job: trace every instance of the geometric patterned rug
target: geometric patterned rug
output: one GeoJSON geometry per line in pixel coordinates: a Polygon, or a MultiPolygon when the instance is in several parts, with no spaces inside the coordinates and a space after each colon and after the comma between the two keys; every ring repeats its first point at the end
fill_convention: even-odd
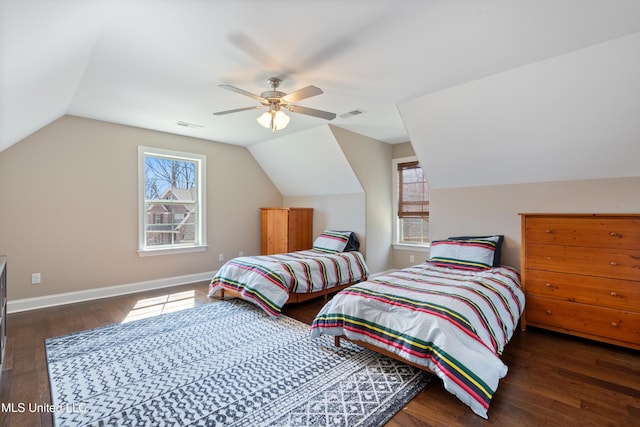
{"type": "Polygon", "coordinates": [[[206,304],[190,309],[127,323],[112,325],[45,340],[55,426],[114,425],[169,426],[382,426],[430,381],[431,376],[420,370],[347,342],[336,348],[331,337],[311,339],[308,325],[283,315],[275,320],[256,307],[241,300],[231,300],[206,304]]]}

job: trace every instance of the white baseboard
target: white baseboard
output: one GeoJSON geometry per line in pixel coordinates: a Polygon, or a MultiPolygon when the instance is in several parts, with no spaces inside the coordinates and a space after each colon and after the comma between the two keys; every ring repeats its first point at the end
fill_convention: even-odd
{"type": "Polygon", "coordinates": [[[79,291],[15,300],[11,300],[7,301],[7,312],[8,314],[55,306],[80,302],[103,298],[116,296],[192,283],[211,280],[215,275],[216,271],[153,280],[141,282],[79,291]]]}

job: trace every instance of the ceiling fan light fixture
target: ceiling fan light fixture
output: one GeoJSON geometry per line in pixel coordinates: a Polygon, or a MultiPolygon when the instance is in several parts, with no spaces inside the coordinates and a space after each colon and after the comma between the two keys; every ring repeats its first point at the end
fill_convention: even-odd
{"type": "Polygon", "coordinates": [[[271,110],[266,112],[257,118],[257,122],[262,126],[268,129],[271,129],[273,133],[274,131],[284,129],[288,124],[291,118],[283,112],[279,110],[275,110],[271,110]]]}
{"type": "Polygon", "coordinates": [[[280,109],[286,109],[291,112],[324,119],[329,120],[333,120],[337,114],[302,106],[294,104],[297,102],[324,93],[321,89],[315,86],[311,85],[287,94],[277,90],[282,81],[280,78],[272,77],[268,81],[272,89],[271,91],[266,91],[258,95],[230,85],[218,85],[221,87],[254,99],[258,101],[260,105],[216,112],[213,115],[223,115],[261,108],[267,107],[269,110],[257,118],[258,123],[265,128],[270,129],[274,132],[283,129],[288,125],[290,118],[280,109]]]}

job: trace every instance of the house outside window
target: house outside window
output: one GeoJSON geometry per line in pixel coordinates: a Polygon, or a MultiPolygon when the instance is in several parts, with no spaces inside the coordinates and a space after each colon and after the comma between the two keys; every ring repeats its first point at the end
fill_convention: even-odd
{"type": "Polygon", "coordinates": [[[422,169],[416,157],[394,159],[394,198],[396,202],[396,209],[394,233],[394,242],[399,245],[428,246],[429,242],[429,187],[422,169]]]}
{"type": "Polygon", "coordinates": [[[151,255],[206,250],[204,214],[205,156],[201,155],[139,146],[139,255],[151,255]]]}

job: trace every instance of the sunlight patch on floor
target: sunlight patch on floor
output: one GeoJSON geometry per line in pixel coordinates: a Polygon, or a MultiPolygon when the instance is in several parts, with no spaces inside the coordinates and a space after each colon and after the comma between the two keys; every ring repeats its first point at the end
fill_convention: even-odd
{"type": "Polygon", "coordinates": [[[165,313],[174,312],[195,307],[195,290],[182,292],[149,298],[139,300],[132,309],[122,323],[138,320],[155,316],[165,313]]]}

